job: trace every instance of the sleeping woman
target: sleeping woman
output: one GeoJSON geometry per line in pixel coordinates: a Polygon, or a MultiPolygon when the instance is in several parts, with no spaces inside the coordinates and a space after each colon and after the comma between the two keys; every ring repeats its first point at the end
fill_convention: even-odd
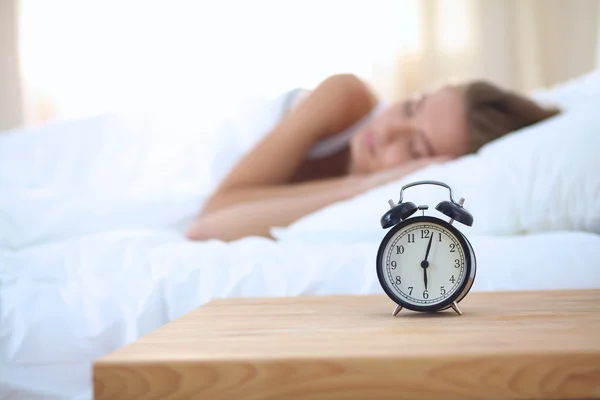
{"type": "Polygon", "coordinates": [[[347,199],[386,183],[400,179],[407,174],[435,163],[441,163],[476,151],[485,144],[508,133],[554,116],[559,110],[543,107],[524,96],[498,87],[485,81],[477,81],[456,85],[448,85],[421,95],[386,105],[381,102],[367,84],[354,75],[335,75],[326,79],[312,91],[299,93],[293,104],[277,124],[229,173],[206,203],[186,235],[193,240],[218,239],[228,241],[248,236],[270,236],[271,227],[284,227],[306,215],[332,203],[347,199]]]}

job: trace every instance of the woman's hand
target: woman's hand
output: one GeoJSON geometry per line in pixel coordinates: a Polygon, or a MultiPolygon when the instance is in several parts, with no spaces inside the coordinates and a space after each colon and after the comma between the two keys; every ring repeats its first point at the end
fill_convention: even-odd
{"type": "Polygon", "coordinates": [[[401,166],[392,169],[382,170],[365,177],[366,191],[400,179],[409,174],[435,164],[440,164],[448,161],[452,158],[445,156],[422,158],[410,162],[401,166]]]}

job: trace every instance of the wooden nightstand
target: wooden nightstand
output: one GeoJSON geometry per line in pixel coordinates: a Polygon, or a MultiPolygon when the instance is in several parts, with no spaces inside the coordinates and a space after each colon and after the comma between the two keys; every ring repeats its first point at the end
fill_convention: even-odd
{"type": "Polygon", "coordinates": [[[391,315],[394,305],[385,296],[344,296],[215,300],[170,323],[137,341],[98,360],[94,365],[94,391],[97,399],[311,399],[518,399],[600,398],[600,290],[472,293],[460,304],[464,314],[460,317],[451,310],[436,314],[421,314],[403,310],[396,318],[391,315]]]}

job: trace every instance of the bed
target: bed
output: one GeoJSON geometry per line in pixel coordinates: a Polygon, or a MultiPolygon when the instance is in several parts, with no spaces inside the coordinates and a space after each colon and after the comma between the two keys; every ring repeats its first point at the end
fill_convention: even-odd
{"type": "MultiPolygon", "coordinates": [[[[475,217],[475,225],[464,230],[476,250],[479,268],[473,291],[600,288],[600,163],[600,120],[595,111],[600,104],[600,72],[594,71],[575,80],[533,94],[540,100],[558,103],[566,112],[560,117],[502,139],[478,153],[443,166],[433,166],[359,196],[318,210],[288,227],[273,227],[274,240],[252,236],[230,243],[217,241],[189,242],[181,235],[209,192],[228,169],[280,116],[289,95],[244,104],[226,116],[199,119],[184,115],[107,115],[14,131],[0,136],[0,399],[91,399],[91,364],[94,359],[132,341],[215,297],[288,296],[331,294],[382,294],[375,274],[374,257],[384,231],[378,226],[379,218],[404,182],[428,178],[448,182],[475,217]]],[[[431,208],[447,195],[434,188],[424,188],[410,196],[431,208]]]]}

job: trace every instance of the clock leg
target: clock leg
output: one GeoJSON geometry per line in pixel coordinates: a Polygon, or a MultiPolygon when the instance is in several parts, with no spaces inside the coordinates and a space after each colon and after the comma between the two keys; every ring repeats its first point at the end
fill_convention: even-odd
{"type": "Polygon", "coordinates": [[[451,306],[454,311],[459,315],[462,315],[462,312],[459,307],[457,303],[456,302],[452,302],[451,306]]]}
{"type": "Polygon", "coordinates": [[[402,310],[402,306],[398,305],[397,305],[393,313],[393,316],[395,316],[402,310]]]}

